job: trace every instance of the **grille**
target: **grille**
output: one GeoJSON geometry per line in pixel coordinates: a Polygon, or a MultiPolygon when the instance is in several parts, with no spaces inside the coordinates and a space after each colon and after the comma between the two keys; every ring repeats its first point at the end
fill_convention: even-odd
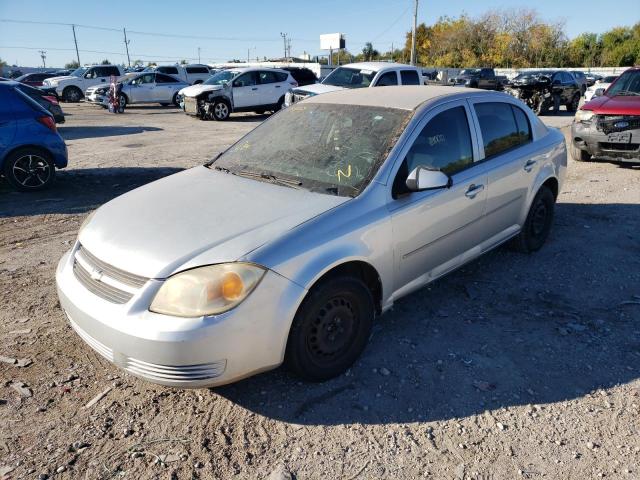
{"type": "Polygon", "coordinates": [[[75,254],[73,268],[74,273],[79,282],[88,290],[94,294],[112,303],[121,304],[127,303],[131,299],[138,289],[146,283],[148,279],[124,271],[110,265],[98,259],[80,245],[75,254]]]}
{"type": "Polygon", "coordinates": [[[602,131],[606,134],[636,129],[640,128],[640,116],[609,115],[596,115],[596,123],[597,129],[602,131]]]}
{"type": "Polygon", "coordinates": [[[184,109],[186,113],[197,114],[198,108],[198,104],[196,99],[192,97],[185,97],[184,100],[184,109]]]}
{"type": "Polygon", "coordinates": [[[603,142],[599,142],[599,145],[602,150],[626,151],[637,151],[640,145],[640,144],[628,143],[619,143],[603,142]]]}

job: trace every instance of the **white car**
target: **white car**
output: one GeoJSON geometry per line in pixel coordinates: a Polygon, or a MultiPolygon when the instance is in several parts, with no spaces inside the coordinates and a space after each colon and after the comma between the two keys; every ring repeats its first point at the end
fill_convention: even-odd
{"type": "Polygon", "coordinates": [[[308,97],[333,91],[346,89],[401,85],[423,85],[422,70],[405,64],[382,62],[361,62],[340,66],[334,70],[320,83],[292,89],[285,96],[284,107],[308,97]]]}
{"type": "Polygon", "coordinates": [[[120,77],[125,73],[121,67],[116,65],[94,65],[96,66],[82,67],[78,68],[68,76],[54,77],[44,80],[42,90],[54,92],[58,97],[67,102],[77,102],[82,99],[87,88],[97,85],[104,84],[108,86],[111,76],[120,77]]]}
{"type": "Polygon", "coordinates": [[[145,72],[149,72],[153,71],[165,74],[171,75],[191,85],[202,83],[217,71],[211,70],[207,65],[199,64],[180,65],[176,64],[177,65],[163,65],[155,67],[149,67],[144,70],[145,72]]]}
{"type": "MultiPolygon", "coordinates": [[[[187,83],[172,76],[154,72],[142,72],[135,74],[126,76],[121,80],[122,86],[120,94],[120,105],[125,106],[130,104],[153,103],[159,103],[164,106],[172,104],[179,106],[177,96],[179,90],[188,86],[187,83]]],[[[88,102],[100,105],[104,107],[108,107],[109,90],[110,85],[98,85],[89,88],[85,92],[85,97],[88,102]]]]}
{"type": "Polygon", "coordinates": [[[619,76],[614,75],[612,76],[607,76],[598,81],[593,85],[586,90],[585,95],[585,101],[587,102],[591,100],[595,97],[603,95],[604,93],[614,80],[619,76]]]}
{"type": "Polygon", "coordinates": [[[291,88],[299,85],[288,71],[278,69],[254,67],[224,70],[214,75],[201,84],[191,86],[180,90],[178,100],[186,113],[200,118],[204,120],[226,120],[232,112],[252,111],[262,115],[267,111],[278,111],[283,105],[285,93],[291,88]]]}

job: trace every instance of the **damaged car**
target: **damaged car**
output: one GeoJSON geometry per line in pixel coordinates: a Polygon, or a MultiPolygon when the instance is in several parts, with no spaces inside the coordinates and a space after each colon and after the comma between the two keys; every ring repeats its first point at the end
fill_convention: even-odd
{"type": "Polygon", "coordinates": [[[626,69],[606,90],[603,94],[585,104],[577,111],[571,130],[571,157],[577,161],[588,161],[594,158],[600,158],[622,162],[640,162],[640,67],[626,69]]]}
{"type": "Polygon", "coordinates": [[[553,71],[543,70],[541,71],[528,71],[518,74],[505,88],[505,92],[523,101],[538,115],[543,115],[553,108],[554,114],[558,112],[561,105],[565,105],[568,112],[576,112],[580,101],[581,89],[575,79],[568,71],[553,71]]]}
{"type": "Polygon", "coordinates": [[[203,120],[227,120],[232,112],[243,112],[252,111],[258,114],[263,114],[268,111],[274,112],[280,110],[284,102],[285,93],[292,87],[297,87],[298,83],[288,71],[270,68],[240,68],[222,71],[212,76],[203,83],[184,88],[178,92],[178,101],[186,114],[198,117],[203,120]]]}

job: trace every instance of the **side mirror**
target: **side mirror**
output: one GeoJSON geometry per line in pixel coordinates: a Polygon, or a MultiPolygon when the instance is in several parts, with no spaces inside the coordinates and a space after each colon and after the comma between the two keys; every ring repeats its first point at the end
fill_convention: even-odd
{"type": "Polygon", "coordinates": [[[408,189],[413,192],[428,190],[447,188],[451,186],[452,182],[451,178],[440,170],[431,170],[419,165],[412,171],[410,173],[405,182],[408,189]]]}

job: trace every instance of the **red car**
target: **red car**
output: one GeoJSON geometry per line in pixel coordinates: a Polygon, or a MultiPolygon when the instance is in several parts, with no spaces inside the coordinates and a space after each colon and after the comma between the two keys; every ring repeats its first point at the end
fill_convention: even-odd
{"type": "Polygon", "coordinates": [[[53,73],[28,73],[16,78],[15,81],[34,87],[38,87],[42,86],[45,79],[53,77],[57,75],[53,73]]]}
{"type": "Polygon", "coordinates": [[[618,77],[608,88],[603,95],[595,98],[581,107],[576,114],[572,127],[571,157],[577,161],[589,161],[593,156],[617,161],[640,162],[640,67],[635,67],[627,70],[618,77]]]}

